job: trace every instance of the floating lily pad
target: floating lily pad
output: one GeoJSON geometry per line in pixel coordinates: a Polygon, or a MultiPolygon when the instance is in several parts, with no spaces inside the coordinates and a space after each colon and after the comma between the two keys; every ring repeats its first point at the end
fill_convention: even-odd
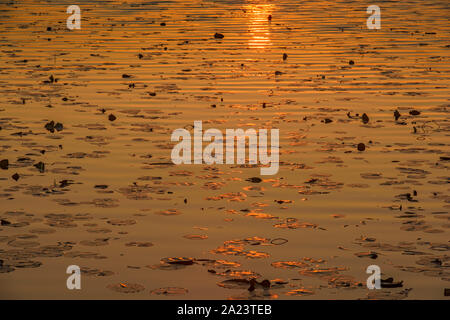
{"type": "Polygon", "coordinates": [[[230,279],[222,281],[216,284],[218,285],[218,286],[229,289],[248,289],[250,285],[250,280],[246,279],[242,279],[238,278],[239,279],[230,279]]]}
{"type": "Polygon", "coordinates": [[[313,295],[314,293],[314,291],[308,289],[300,288],[301,289],[296,289],[286,292],[285,294],[289,296],[302,296],[313,295]]]}
{"type": "Polygon", "coordinates": [[[19,261],[15,261],[11,264],[15,267],[18,268],[36,268],[41,266],[42,264],[42,263],[38,261],[26,260],[21,260],[19,261]]]}
{"type": "Polygon", "coordinates": [[[104,239],[86,240],[84,240],[80,241],[80,244],[87,246],[104,246],[109,244],[108,242],[109,238],[104,238],[104,239]]]}
{"type": "Polygon", "coordinates": [[[85,267],[81,267],[80,270],[82,274],[85,274],[89,276],[97,276],[101,277],[106,276],[110,276],[114,275],[114,272],[106,270],[103,270],[95,268],[85,267]]]}
{"type": "Polygon", "coordinates": [[[35,241],[19,240],[13,240],[9,242],[8,241],[8,245],[13,247],[17,247],[26,248],[36,247],[40,245],[40,243],[35,241]]]}
{"type": "Polygon", "coordinates": [[[125,246],[132,247],[150,247],[154,246],[154,244],[150,242],[129,242],[125,244],[125,246]]]}
{"type": "Polygon", "coordinates": [[[108,285],[107,288],[116,292],[123,293],[137,293],[142,291],[145,290],[145,286],[136,283],[120,282],[122,283],[112,284],[108,285]]]}
{"type": "Polygon", "coordinates": [[[29,232],[39,234],[51,234],[57,232],[53,229],[49,228],[33,228],[35,229],[30,229],[29,232]]]}
{"type": "Polygon", "coordinates": [[[161,288],[155,289],[150,291],[150,294],[161,295],[183,295],[188,293],[188,289],[179,287],[163,287],[165,288],[161,288]]]}
{"type": "Polygon", "coordinates": [[[154,213],[158,215],[169,216],[173,216],[181,214],[181,212],[179,210],[175,209],[167,209],[169,210],[158,211],[154,213]]]}
{"type": "Polygon", "coordinates": [[[112,231],[112,230],[107,228],[103,228],[99,227],[100,228],[91,228],[86,230],[87,232],[92,233],[102,233],[100,234],[107,233],[111,233],[112,231]]]}
{"type": "Polygon", "coordinates": [[[127,226],[136,224],[136,221],[132,219],[112,219],[114,220],[109,220],[108,223],[115,226],[127,226]]]}
{"type": "Polygon", "coordinates": [[[183,237],[190,240],[203,240],[208,239],[208,236],[206,235],[192,234],[188,234],[190,235],[184,235],[183,237]]]}
{"type": "Polygon", "coordinates": [[[161,262],[171,264],[186,265],[190,265],[194,264],[194,260],[193,258],[181,257],[171,257],[169,258],[165,258],[161,259],[161,262]]]}
{"type": "Polygon", "coordinates": [[[277,262],[273,262],[271,265],[276,268],[292,269],[295,268],[302,268],[310,266],[308,263],[306,263],[298,261],[279,261],[277,262]]]}

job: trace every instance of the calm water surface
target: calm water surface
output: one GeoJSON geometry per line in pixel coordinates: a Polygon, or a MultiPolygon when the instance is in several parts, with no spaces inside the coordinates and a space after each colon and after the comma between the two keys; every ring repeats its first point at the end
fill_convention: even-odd
{"type": "Polygon", "coordinates": [[[381,7],[381,30],[366,29],[366,7],[373,3],[362,1],[222,1],[60,1],[1,1],[0,7],[0,160],[9,160],[0,173],[0,298],[265,299],[445,299],[444,288],[449,288],[449,136],[450,6],[448,1],[384,1],[376,3],[381,7]],[[170,133],[177,128],[192,128],[194,120],[202,120],[204,128],[280,129],[280,171],[274,176],[260,176],[258,165],[172,165],[170,133]],[[381,267],[382,279],[392,277],[399,287],[371,291],[366,288],[366,268],[373,263],[381,267]],[[82,291],[66,289],[66,267],[73,264],[82,267],[82,291]],[[66,29],[66,8],[74,3],[81,7],[81,30],[66,29]],[[249,293],[247,281],[253,278],[272,281],[270,289],[259,287],[249,293]],[[62,124],[62,130],[51,130],[50,121],[62,124]],[[215,32],[225,35],[223,39],[214,39],[215,32]],[[358,151],[357,144],[364,143],[365,151],[358,151]]]}

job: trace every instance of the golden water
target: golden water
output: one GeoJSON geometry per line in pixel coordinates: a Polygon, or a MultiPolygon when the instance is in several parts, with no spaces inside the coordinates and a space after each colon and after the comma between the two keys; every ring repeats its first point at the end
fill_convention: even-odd
{"type": "Polygon", "coordinates": [[[398,1],[381,3],[381,30],[366,29],[366,8],[373,3],[358,1],[78,1],[82,15],[81,30],[66,29],[67,8],[73,1],[23,1],[0,2],[0,160],[9,159],[9,169],[0,171],[0,218],[12,224],[0,226],[0,259],[14,271],[0,273],[0,298],[156,298],[220,299],[231,298],[328,299],[391,298],[444,299],[444,288],[449,287],[449,189],[448,185],[450,32],[448,1],[398,1]],[[171,165],[171,131],[193,125],[194,120],[203,120],[203,128],[278,128],[280,132],[280,170],[275,176],[260,176],[258,167],[231,165],[171,165]],[[227,289],[216,283],[248,274],[217,275],[227,269],[259,273],[258,280],[282,278],[286,283],[267,290],[227,289]],[[403,287],[370,292],[365,286],[368,265],[379,265],[384,277],[403,282],[403,287]],[[72,264],[114,273],[101,276],[82,274],[82,290],[67,290],[65,269],[72,264]],[[191,257],[196,263],[173,271],[151,267],[168,257],[191,257]],[[127,294],[108,289],[108,284],[139,283],[146,290],[127,294]],[[186,295],[153,295],[149,291],[163,287],[187,288],[186,295]],[[280,261],[300,261],[308,264],[295,268],[275,268],[272,263],[280,261]],[[205,266],[198,259],[228,260],[241,265],[205,266]],[[224,254],[215,251],[227,241],[255,238],[226,249],[224,254]],[[52,258],[43,255],[43,246],[66,247],[52,258]],[[48,132],[44,126],[51,121],[63,123],[63,131],[48,132]],[[105,259],[74,257],[73,252],[97,253],[105,259]],[[363,252],[376,252],[376,259],[354,255],[363,252]],[[299,219],[289,228],[280,228],[289,218],[299,219]],[[153,243],[148,247],[125,246],[134,242],[153,243]],[[110,224],[116,220],[137,222],[130,225],[110,224]],[[299,288],[310,294],[288,295],[299,288]],[[33,165],[41,162],[46,166],[42,173],[33,165]],[[262,178],[260,183],[245,181],[253,176],[262,178]],[[370,118],[368,124],[360,120],[363,112],[370,118]],[[358,143],[365,143],[365,151],[357,151],[358,143]],[[396,122],[393,116],[395,109],[402,115],[396,122]],[[224,34],[224,39],[214,39],[215,32],[224,34]],[[351,287],[336,285],[338,278],[351,287]],[[420,111],[420,115],[409,115],[412,110],[420,111]],[[52,75],[58,82],[48,81],[52,75]]]}

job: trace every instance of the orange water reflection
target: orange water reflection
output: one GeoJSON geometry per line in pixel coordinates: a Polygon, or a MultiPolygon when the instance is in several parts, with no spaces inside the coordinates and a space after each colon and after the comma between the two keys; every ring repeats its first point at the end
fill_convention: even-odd
{"type": "Polygon", "coordinates": [[[248,19],[248,29],[250,36],[248,42],[249,48],[260,49],[264,49],[272,44],[271,41],[271,23],[268,18],[270,14],[271,15],[275,8],[275,4],[270,3],[266,3],[258,4],[249,3],[244,6],[244,10],[248,19]]]}

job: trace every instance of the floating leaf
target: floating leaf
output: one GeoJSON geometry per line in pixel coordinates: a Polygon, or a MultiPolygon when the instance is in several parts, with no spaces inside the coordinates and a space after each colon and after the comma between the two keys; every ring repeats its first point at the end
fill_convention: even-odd
{"type": "Polygon", "coordinates": [[[0,168],[4,170],[7,170],[9,166],[9,162],[8,159],[4,159],[0,161],[0,168]]]}

